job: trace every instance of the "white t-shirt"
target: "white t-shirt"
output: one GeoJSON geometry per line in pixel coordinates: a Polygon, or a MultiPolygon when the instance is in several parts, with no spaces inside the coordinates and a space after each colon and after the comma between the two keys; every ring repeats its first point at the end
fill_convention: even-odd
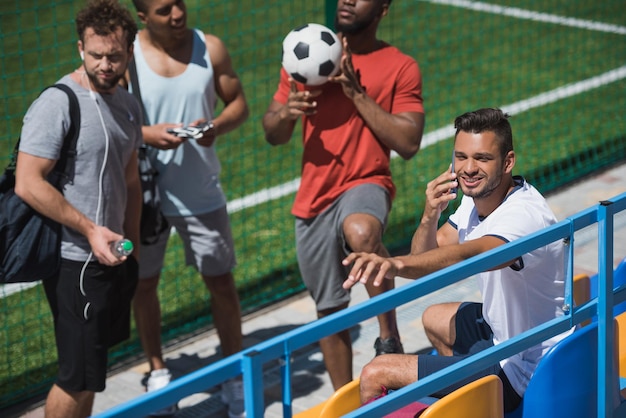
{"type": "MultiPolygon", "coordinates": [[[[563,315],[565,273],[564,268],[565,247],[561,240],[534,250],[521,256],[513,265],[499,270],[483,272],[478,275],[478,283],[481,290],[483,303],[483,316],[492,329],[495,345],[547,321],[563,315]]],[[[488,235],[498,237],[508,242],[525,236],[556,223],[556,218],[542,195],[521,177],[515,177],[516,187],[489,216],[480,220],[472,198],[464,196],[458,209],[449,219],[449,223],[457,229],[461,243],[488,235]]],[[[522,396],[539,361],[549,348],[570,332],[555,337],[504,360],[500,363],[514,389],[522,396]]]]}

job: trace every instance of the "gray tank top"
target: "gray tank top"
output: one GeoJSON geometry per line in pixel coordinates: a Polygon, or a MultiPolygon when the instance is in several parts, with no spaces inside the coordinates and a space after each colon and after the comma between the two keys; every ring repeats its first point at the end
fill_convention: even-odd
{"type": "MultiPolygon", "coordinates": [[[[192,59],[183,73],[174,77],[166,77],[156,74],[148,65],[142,53],[139,36],[135,39],[134,52],[138,78],[147,119],[146,124],[151,125],[159,123],[180,123],[187,124],[201,118],[213,119],[217,98],[215,91],[213,69],[205,42],[205,36],[200,30],[194,30],[192,59]]],[[[188,140],[175,150],[158,150],[150,147],[149,153],[159,174],[158,178],[162,201],[162,212],[168,216],[191,216],[211,212],[225,205],[226,199],[220,185],[219,179],[221,167],[215,151],[215,146],[205,147],[198,145],[195,140],[188,140]]]]}

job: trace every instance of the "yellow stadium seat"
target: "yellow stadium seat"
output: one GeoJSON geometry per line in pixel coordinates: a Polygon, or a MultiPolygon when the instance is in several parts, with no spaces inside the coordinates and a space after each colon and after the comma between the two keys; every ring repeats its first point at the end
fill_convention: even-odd
{"type": "Polygon", "coordinates": [[[626,378],[626,312],[619,314],[616,318],[616,325],[617,329],[616,331],[618,338],[618,354],[619,374],[621,378],[626,378]]]}
{"type": "Polygon", "coordinates": [[[586,274],[576,274],[573,279],[573,296],[575,305],[579,306],[585,303],[590,300],[590,277],[586,274]]]}
{"type": "MultiPolygon", "coordinates": [[[[576,274],[573,279],[573,297],[575,306],[580,306],[590,300],[590,277],[586,274],[576,274]]],[[[592,321],[586,320],[580,324],[581,327],[587,325],[592,321]]]]}
{"type": "Polygon", "coordinates": [[[359,385],[360,379],[357,378],[340,388],[325,401],[309,409],[294,415],[294,418],[338,418],[360,407],[361,405],[359,389],[359,385]]]}
{"type": "Polygon", "coordinates": [[[420,418],[474,418],[478,417],[485,418],[504,418],[503,393],[502,382],[498,376],[494,375],[489,375],[472,382],[445,396],[428,407],[420,416],[420,418]]]}
{"type": "Polygon", "coordinates": [[[324,407],[327,401],[324,401],[306,410],[293,415],[293,418],[319,418],[322,410],[324,407]]]}

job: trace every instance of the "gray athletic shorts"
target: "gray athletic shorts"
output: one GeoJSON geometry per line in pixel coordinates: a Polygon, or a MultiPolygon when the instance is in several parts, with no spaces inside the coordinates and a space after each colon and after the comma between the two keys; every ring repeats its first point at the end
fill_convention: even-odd
{"type": "Polygon", "coordinates": [[[356,213],[364,213],[369,214],[377,218],[385,229],[390,206],[390,197],[386,189],[374,184],[362,184],[345,192],[334,202],[318,216],[308,219],[296,218],[295,223],[297,257],[300,271],[303,281],[315,302],[318,311],[336,308],[350,301],[350,293],[341,286],[347,278],[349,267],[343,266],[341,262],[352,251],[348,247],[343,232],[342,223],[348,215],[356,213]]]}
{"type": "MultiPolygon", "coordinates": [[[[194,266],[203,276],[218,276],[232,271],[236,265],[236,259],[228,214],[225,206],[215,211],[201,215],[185,217],[166,217],[180,236],[184,245],[186,265],[194,266]]],[[[170,233],[169,229],[161,235],[155,244],[141,247],[140,258],[140,268],[139,275],[140,279],[158,276],[163,267],[165,254],[170,233]]]]}

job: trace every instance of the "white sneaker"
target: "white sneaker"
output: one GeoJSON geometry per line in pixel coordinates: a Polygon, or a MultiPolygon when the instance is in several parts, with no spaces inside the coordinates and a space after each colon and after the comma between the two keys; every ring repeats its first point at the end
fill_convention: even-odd
{"type": "MultiPolygon", "coordinates": [[[[162,388],[166,386],[170,383],[172,376],[168,369],[158,369],[151,372],[146,385],[148,392],[157,390],[162,388]]],[[[170,406],[154,412],[150,414],[150,416],[157,417],[172,416],[176,413],[177,409],[177,405],[175,404],[170,406]]]]}
{"type": "Polygon", "coordinates": [[[232,379],[223,383],[221,395],[222,402],[228,405],[228,412],[229,418],[246,418],[244,399],[243,381],[239,379],[232,379]]]}

